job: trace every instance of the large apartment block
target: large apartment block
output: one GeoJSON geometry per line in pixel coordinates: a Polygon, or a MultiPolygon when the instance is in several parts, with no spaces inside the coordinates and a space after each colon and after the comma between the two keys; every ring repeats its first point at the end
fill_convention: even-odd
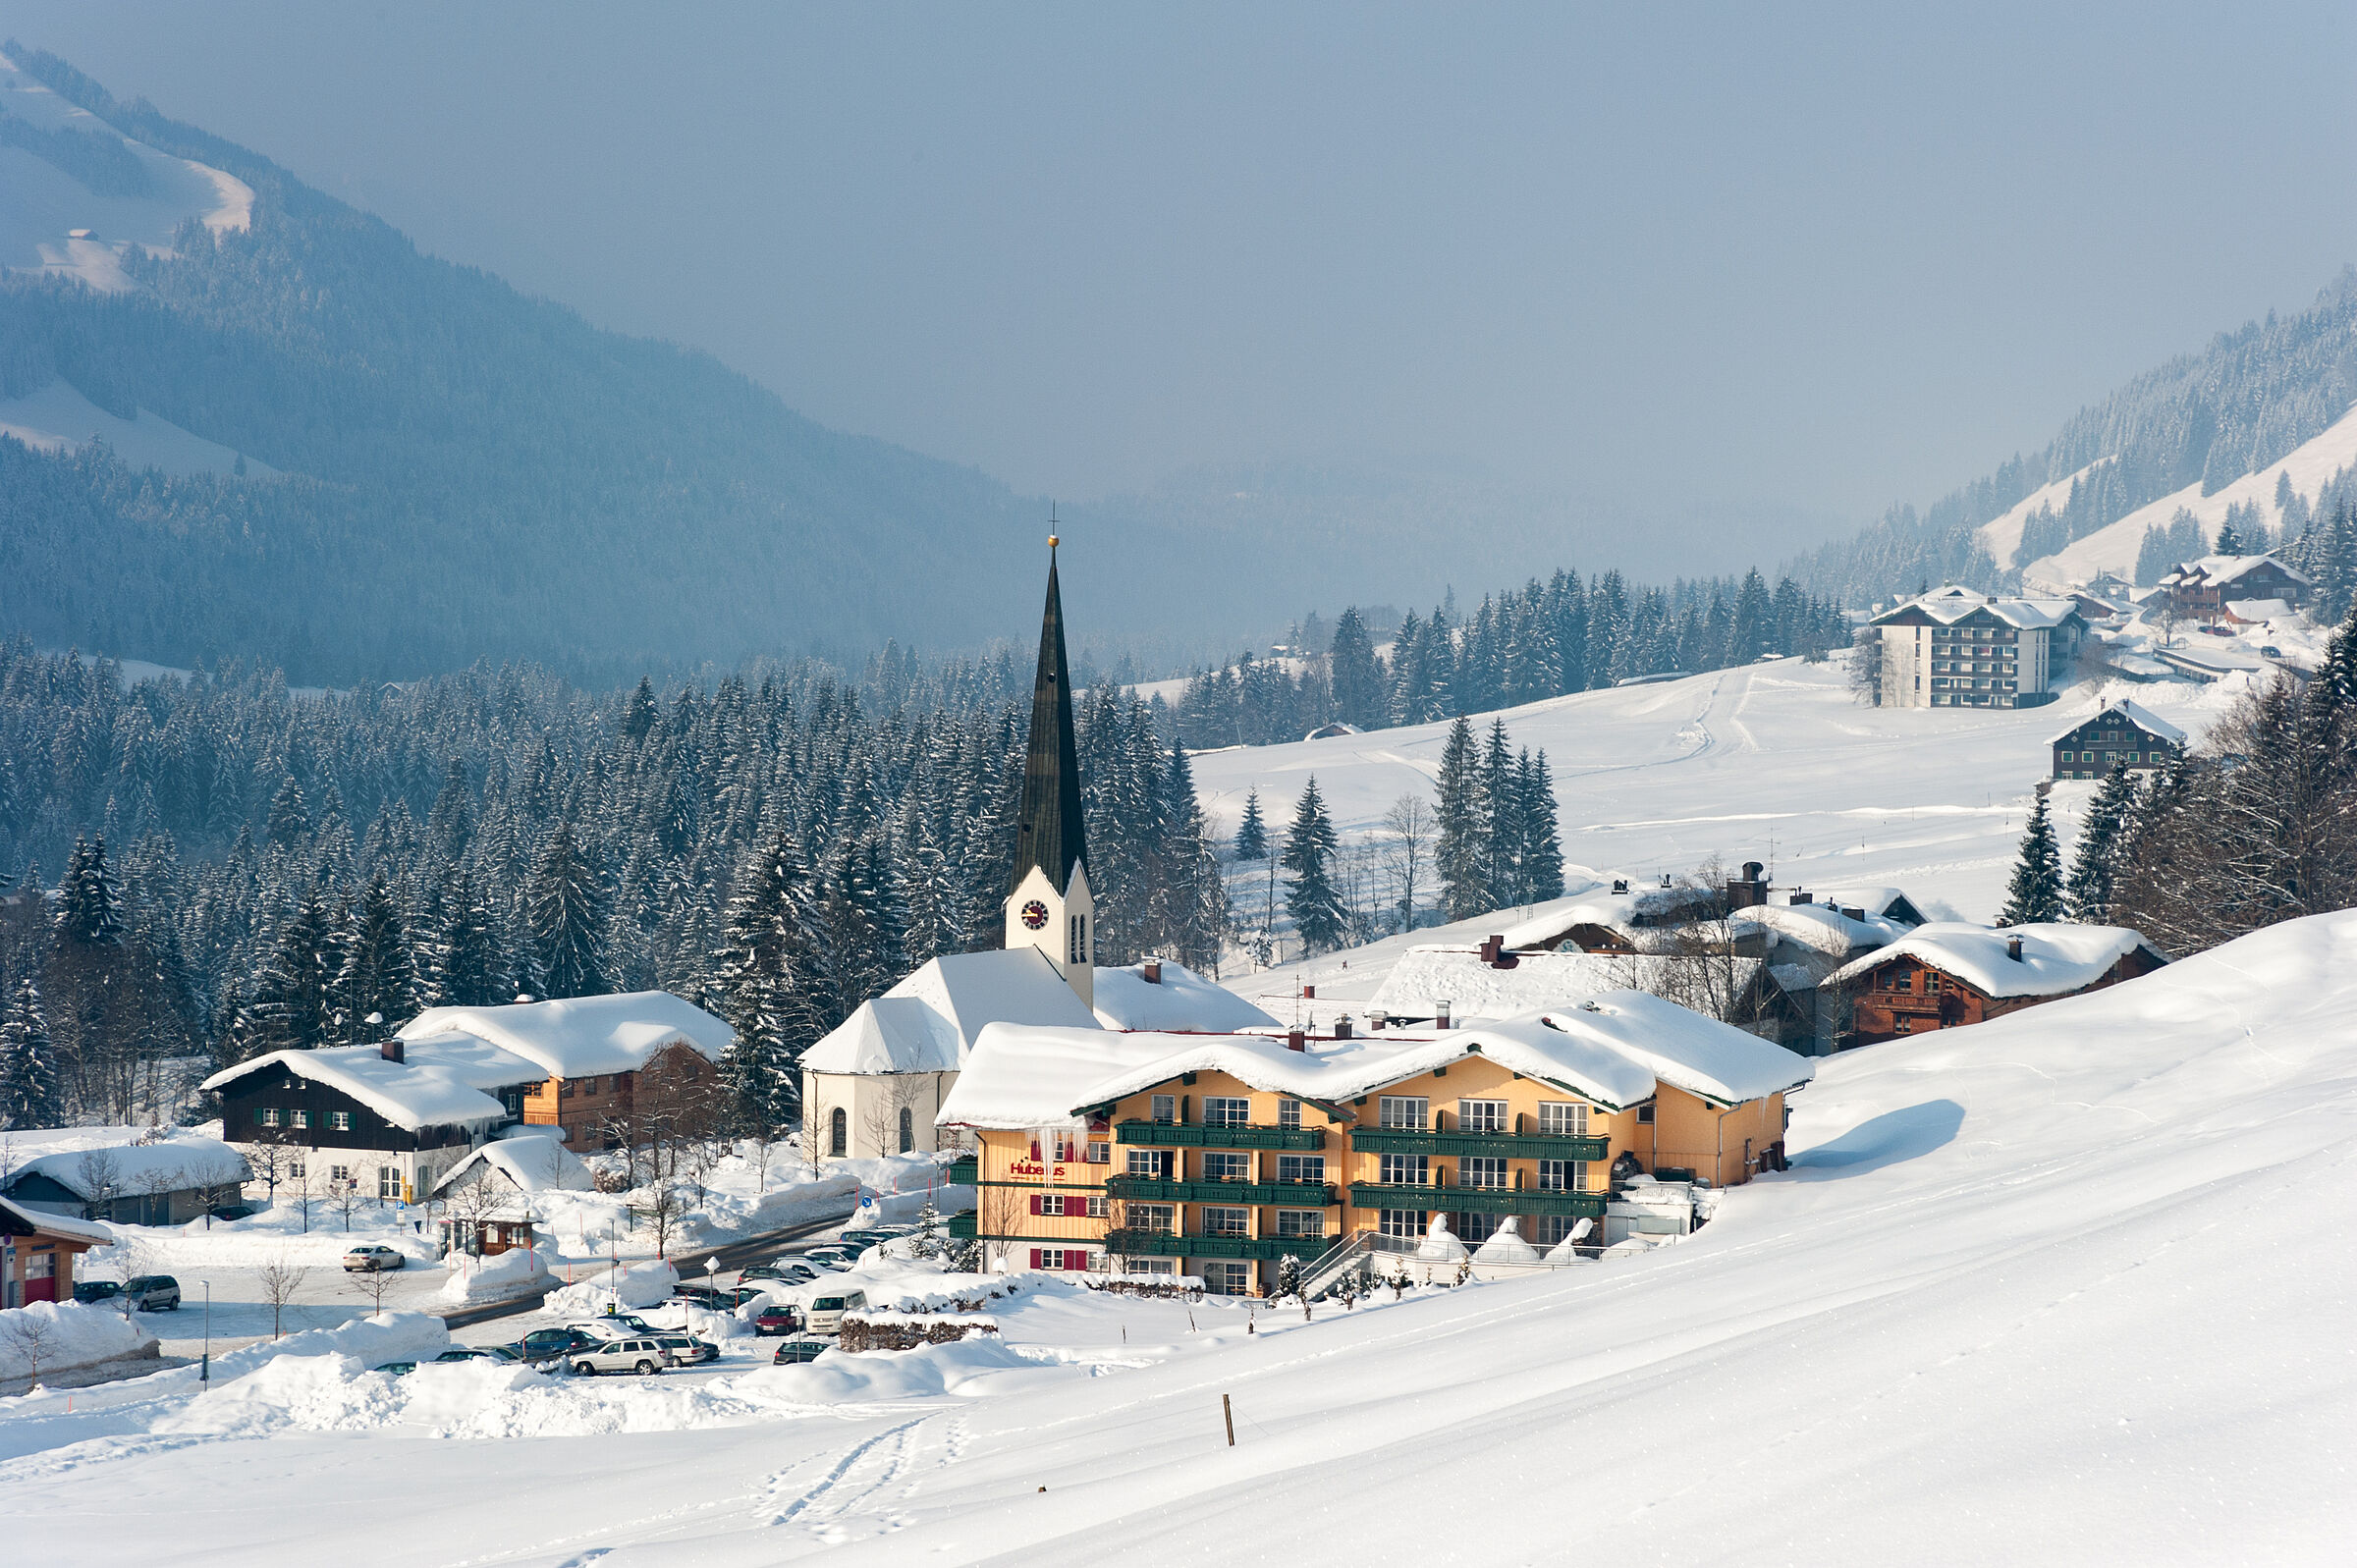
{"type": "Polygon", "coordinates": [[[1906,601],[1872,621],[1882,637],[1882,666],[1878,701],[1883,707],[2035,707],[2055,699],[2055,681],[2085,633],[2086,624],[2072,599],[1996,599],[1952,584],[1906,601]]]}

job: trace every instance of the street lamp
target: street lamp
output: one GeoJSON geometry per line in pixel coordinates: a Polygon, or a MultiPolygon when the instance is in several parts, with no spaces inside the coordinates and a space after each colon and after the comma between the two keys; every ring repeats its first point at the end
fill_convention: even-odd
{"type": "Polygon", "coordinates": [[[203,1331],[204,1345],[200,1368],[200,1385],[209,1386],[209,1304],[210,1284],[208,1279],[200,1282],[204,1291],[203,1331]]]}

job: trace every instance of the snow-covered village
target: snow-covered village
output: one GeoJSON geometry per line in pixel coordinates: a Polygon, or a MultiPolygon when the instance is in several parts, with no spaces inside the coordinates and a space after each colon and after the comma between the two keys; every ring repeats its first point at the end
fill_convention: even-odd
{"type": "Polygon", "coordinates": [[[2357,220],[2312,198],[2357,175],[2339,81],[2348,18],[2140,19],[2136,80],[2110,81],[2120,20],[1469,10],[718,7],[693,19],[589,4],[563,36],[523,10],[21,0],[0,40],[0,1556],[10,1562],[445,1565],[1110,1562],[2345,1563],[2357,1539],[2357,220]]]}

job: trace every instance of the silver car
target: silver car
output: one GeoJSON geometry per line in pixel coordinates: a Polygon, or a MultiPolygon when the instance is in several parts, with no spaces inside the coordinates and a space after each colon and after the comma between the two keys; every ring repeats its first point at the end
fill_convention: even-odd
{"type": "Polygon", "coordinates": [[[568,1356],[568,1364],[576,1375],[592,1376],[608,1372],[652,1376],[673,1365],[673,1353],[656,1337],[631,1337],[612,1340],[597,1346],[576,1349],[568,1356]]]}

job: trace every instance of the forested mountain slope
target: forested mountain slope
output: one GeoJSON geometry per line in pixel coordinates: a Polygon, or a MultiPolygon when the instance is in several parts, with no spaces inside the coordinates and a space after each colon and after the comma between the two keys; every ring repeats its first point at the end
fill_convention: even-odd
{"type": "MultiPolygon", "coordinates": [[[[1812,590],[1861,604],[1947,579],[1985,587],[2149,505],[2195,485],[2204,497],[2280,460],[2324,433],[2357,405],[2357,269],[2346,270],[2304,311],[2220,334],[2203,351],[2174,358],[2080,412],[2039,454],[2016,458],[1920,513],[1900,505],[1853,539],[1829,544],[1786,568],[1812,590]]],[[[2290,496],[2270,495],[2256,521],[2263,527],[2296,538],[2308,520],[2345,500],[2351,476],[2343,469],[2323,477],[2286,512],[2290,496]]]]}
{"type": "MultiPolygon", "coordinates": [[[[163,475],[135,470],[93,445],[57,457],[0,442],[0,624],[37,638],[180,664],[233,653],[283,665],[298,683],[416,675],[487,658],[541,657],[588,677],[632,675],[652,660],[735,660],[756,650],[861,650],[894,635],[958,646],[1005,631],[998,613],[1037,596],[1039,510],[978,472],[819,427],[708,356],[601,331],[482,272],[427,257],[388,225],[310,189],[269,160],[108,93],[60,60],[10,43],[13,63],[93,116],[29,150],[105,143],[111,135],[231,174],[254,192],[248,227],[183,225],[166,256],[114,236],[129,288],[103,293],[77,277],[17,270],[0,279],[0,398],[21,398],[63,380],[112,415],[154,415],[285,473],[163,475]]],[[[53,158],[56,167],[105,166],[87,153],[53,158]]]]}

